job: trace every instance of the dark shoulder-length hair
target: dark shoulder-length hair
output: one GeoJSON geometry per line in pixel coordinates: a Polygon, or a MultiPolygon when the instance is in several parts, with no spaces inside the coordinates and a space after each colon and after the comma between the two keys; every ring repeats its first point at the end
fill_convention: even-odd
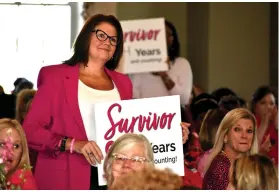
{"type": "Polygon", "coordinates": [[[170,22],[166,20],[165,21],[165,25],[171,29],[173,38],[173,42],[171,46],[171,47],[168,48],[168,55],[170,60],[173,61],[178,57],[180,56],[180,45],[177,32],[175,26],[170,22]]]}
{"type": "Polygon", "coordinates": [[[257,88],[257,89],[252,96],[251,102],[250,104],[251,110],[254,114],[255,112],[255,107],[258,102],[266,96],[266,95],[271,94],[275,97],[275,103],[278,107],[278,101],[276,91],[274,90],[275,89],[269,86],[264,86],[266,85],[262,86],[261,86],[257,88]]]}
{"type": "Polygon", "coordinates": [[[75,41],[74,46],[73,45],[74,52],[73,56],[69,59],[63,62],[65,64],[71,65],[71,66],[75,65],[79,63],[83,63],[87,66],[89,56],[89,52],[90,42],[92,36],[92,32],[95,27],[99,24],[103,22],[109,23],[110,24],[115,27],[115,28],[117,32],[117,38],[119,42],[116,47],[116,50],[113,56],[113,58],[106,62],[105,66],[109,69],[111,70],[115,70],[117,68],[118,64],[123,52],[123,31],[120,23],[115,17],[111,15],[106,15],[98,14],[89,18],[85,23],[83,27],[75,41]]]}

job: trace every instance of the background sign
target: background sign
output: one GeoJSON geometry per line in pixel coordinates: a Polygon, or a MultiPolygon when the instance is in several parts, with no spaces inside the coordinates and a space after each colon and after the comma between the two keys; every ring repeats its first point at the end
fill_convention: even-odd
{"type": "Polygon", "coordinates": [[[123,55],[120,62],[120,66],[118,71],[128,74],[133,73],[167,71],[168,67],[166,62],[167,60],[167,46],[166,41],[165,22],[164,18],[156,18],[154,19],[133,20],[127,21],[121,21],[122,26],[124,35],[124,48],[123,55]]]}

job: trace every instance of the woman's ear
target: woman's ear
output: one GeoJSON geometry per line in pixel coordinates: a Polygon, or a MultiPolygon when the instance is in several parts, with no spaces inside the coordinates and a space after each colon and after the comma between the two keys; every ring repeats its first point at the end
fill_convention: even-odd
{"type": "Polygon", "coordinates": [[[224,138],[224,143],[226,144],[228,142],[228,138],[226,134],[224,138]]]}

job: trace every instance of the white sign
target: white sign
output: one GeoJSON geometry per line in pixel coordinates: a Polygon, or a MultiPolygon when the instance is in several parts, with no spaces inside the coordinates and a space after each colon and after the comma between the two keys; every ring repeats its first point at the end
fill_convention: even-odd
{"type": "Polygon", "coordinates": [[[167,71],[168,67],[166,62],[167,60],[167,46],[166,41],[165,22],[164,18],[158,18],[154,19],[133,20],[127,21],[121,21],[121,25],[123,29],[124,37],[124,49],[122,58],[120,62],[120,71],[127,74],[134,73],[148,72],[167,71]]]}
{"type": "MultiPolygon", "coordinates": [[[[179,96],[169,96],[165,97],[160,97],[143,99],[127,100],[111,103],[99,103],[95,104],[96,134],[96,142],[101,149],[104,156],[113,142],[120,136],[126,133],[136,133],[145,135],[151,143],[154,154],[154,163],[157,168],[169,168],[181,176],[184,176],[184,162],[182,138],[182,129],[180,125],[181,121],[180,100],[179,96]]],[[[105,185],[106,181],[103,177],[103,160],[102,163],[98,165],[98,169],[99,185],[105,185]]]]}

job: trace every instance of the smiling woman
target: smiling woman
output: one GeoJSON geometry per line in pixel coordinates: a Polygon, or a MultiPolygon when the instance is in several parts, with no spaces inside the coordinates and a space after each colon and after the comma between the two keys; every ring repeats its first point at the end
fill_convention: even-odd
{"type": "Polygon", "coordinates": [[[119,73],[115,71],[123,51],[123,34],[121,26],[118,20],[113,16],[100,15],[93,16],[86,21],[76,40],[73,48],[74,54],[62,64],[45,67],[41,68],[38,80],[38,90],[33,100],[32,105],[24,121],[23,125],[27,136],[29,147],[35,150],[39,153],[36,165],[36,180],[40,189],[62,190],[76,189],[82,190],[95,189],[104,189],[105,187],[98,185],[98,177],[96,165],[103,160],[103,155],[96,141],[96,135],[94,113],[94,104],[100,102],[106,102],[132,99],[132,85],[128,76],[119,73]]]}
{"type": "Polygon", "coordinates": [[[154,167],[154,158],[152,149],[150,143],[146,137],[140,134],[127,133],[129,134],[125,134],[118,138],[110,148],[106,156],[104,163],[104,173],[105,173],[104,177],[106,178],[108,187],[109,187],[119,178],[128,173],[141,170],[146,167],[154,167]]]}

